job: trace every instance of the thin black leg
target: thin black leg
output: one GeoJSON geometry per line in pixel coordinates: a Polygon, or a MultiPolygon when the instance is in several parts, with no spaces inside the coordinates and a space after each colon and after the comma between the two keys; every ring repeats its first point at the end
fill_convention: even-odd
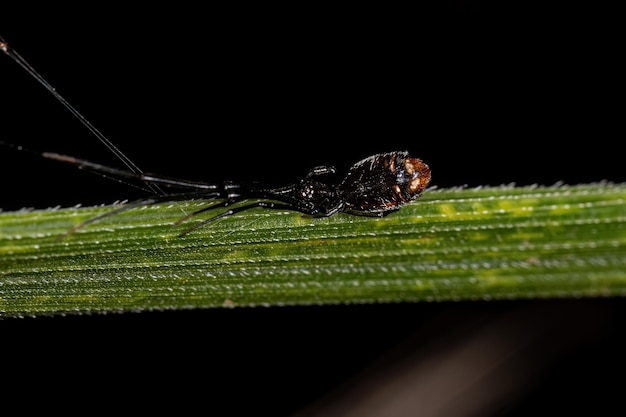
{"type": "Polygon", "coordinates": [[[94,217],[85,220],[59,236],[60,240],[70,235],[89,224],[103,219],[138,207],[166,202],[181,201],[196,198],[205,198],[207,199],[220,197],[219,193],[215,192],[216,193],[197,192],[199,193],[186,193],[166,195],[159,195],[133,201],[125,204],[120,207],[94,217]]]}
{"type": "Polygon", "coordinates": [[[226,207],[236,203],[242,201],[242,199],[230,199],[223,202],[219,203],[212,204],[206,207],[197,210],[186,215],[178,220],[174,224],[175,226],[180,224],[190,218],[207,211],[220,207],[226,207]]]}
{"type": "MultiPolygon", "coordinates": [[[[181,237],[184,236],[197,229],[207,224],[228,216],[230,216],[252,208],[259,207],[271,209],[294,210],[296,209],[289,204],[261,201],[256,202],[233,208],[232,208],[217,215],[200,222],[182,232],[177,236],[181,237]]],[[[214,208],[219,205],[213,205],[208,208],[214,208]]],[[[224,204],[226,207],[228,204],[224,204]]]]}

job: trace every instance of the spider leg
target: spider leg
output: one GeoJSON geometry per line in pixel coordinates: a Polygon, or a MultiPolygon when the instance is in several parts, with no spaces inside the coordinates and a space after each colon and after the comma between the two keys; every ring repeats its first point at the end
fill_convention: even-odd
{"type": "MultiPolygon", "coordinates": [[[[272,209],[292,210],[296,209],[293,206],[288,204],[263,201],[258,201],[256,202],[233,208],[200,222],[182,232],[177,236],[182,237],[197,229],[207,224],[228,216],[250,209],[257,207],[272,209]]],[[[207,210],[220,205],[227,206],[228,201],[223,203],[211,205],[207,210]]],[[[205,211],[204,209],[199,211],[205,211]]]]}
{"type": "Polygon", "coordinates": [[[125,204],[115,209],[87,219],[71,228],[64,233],[58,236],[59,240],[69,236],[87,225],[103,219],[126,211],[137,207],[161,203],[164,202],[185,200],[193,198],[218,198],[220,193],[213,193],[199,192],[197,193],[186,193],[166,195],[159,195],[133,201],[125,204]]]}
{"type": "Polygon", "coordinates": [[[87,225],[113,215],[144,205],[154,204],[160,201],[158,197],[152,197],[131,202],[111,211],[89,218],[71,228],[64,233],[58,236],[58,239],[62,239],[69,236],[87,225]]]}
{"type": "MultiPolygon", "coordinates": [[[[77,158],[67,155],[50,152],[44,152],[39,154],[42,157],[73,165],[81,169],[118,181],[125,183],[128,181],[136,181],[147,185],[152,189],[151,185],[156,186],[160,185],[182,189],[201,190],[216,190],[221,187],[216,184],[209,184],[191,180],[172,178],[160,175],[125,170],[112,167],[77,158]]],[[[167,195],[160,192],[159,195],[167,195]]]]}
{"type": "Polygon", "coordinates": [[[220,203],[215,203],[192,212],[184,216],[178,220],[173,224],[175,226],[180,224],[192,217],[207,211],[214,209],[218,207],[226,207],[243,200],[240,198],[232,198],[220,203]]]}

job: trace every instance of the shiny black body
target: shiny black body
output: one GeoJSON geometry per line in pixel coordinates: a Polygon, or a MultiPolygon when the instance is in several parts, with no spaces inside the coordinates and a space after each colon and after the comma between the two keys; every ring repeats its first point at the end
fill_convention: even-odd
{"type": "Polygon", "coordinates": [[[345,212],[356,215],[373,216],[382,216],[417,198],[430,181],[430,171],[426,165],[419,160],[409,157],[407,152],[391,152],[374,155],[359,162],[352,166],[341,182],[335,184],[332,180],[335,169],[331,167],[319,167],[312,169],[306,177],[294,184],[281,188],[261,190],[248,190],[248,194],[256,197],[274,199],[287,204],[292,209],[312,215],[321,216],[329,216],[338,212],[345,212]],[[419,177],[420,183],[412,188],[409,183],[419,177]],[[412,166],[420,169],[406,169],[408,163],[412,166]]]}

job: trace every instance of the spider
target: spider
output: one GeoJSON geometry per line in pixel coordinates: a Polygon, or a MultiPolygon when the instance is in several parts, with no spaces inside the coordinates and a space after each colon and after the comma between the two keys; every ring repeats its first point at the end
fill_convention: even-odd
{"type": "MultiPolygon", "coordinates": [[[[287,185],[275,187],[263,186],[257,183],[236,183],[229,181],[218,183],[207,183],[133,171],[111,167],[66,155],[48,152],[36,153],[42,157],[74,165],[79,168],[121,181],[134,181],[144,184],[186,190],[179,193],[164,193],[136,200],[105,213],[88,219],[77,225],[63,235],[69,235],[88,224],[136,207],[164,202],[196,199],[217,201],[188,214],[174,223],[177,225],[199,214],[219,208],[225,208],[221,212],[199,222],[179,234],[183,236],[211,222],[256,207],[271,209],[292,210],[317,217],[327,217],[339,212],[362,216],[381,217],[399,209],[404,205],[418,198],[429,184],[431,177],[430,167],[420,159],[409,156],[408,151],[394,151],[372,155],[354,164],[340,181],[335,181],[336,168],[329,166],[314,167],[300,180],[287,185]],[[246,204],[234,206],[237,202],[246,204]]],[[[27,149],[0,141],[2,145],[25,151],[27,149]]]]}
{"type": "Polygon", "coordinates": [[[19,54],[0,36],[0,49],[40,83],[75,117],[127,166],[128,170],[115,168],[57,153],[29,151],[25,148],[0,141],[0,145],[37,154],[43,157],[71,164],[83,169],[124,182],[134,181],[143,184],[153,192],[153,196],[134,201],[95,217],[88,219],[69,230],[62,237],[70,234],[90,223],[136,207],[163,202],[184,200],[193,198],[216,201],[179,219],[176,225],[198,214],[221,207],[225,210],[196,224],[178,235],[183,236],[200,227],[216,220],[256,207],[293,210],[318,217],[325,217],[341,212],[364,216],[383,216],[418,198],[429,184],[431,176],[429,167],[420,159],[412,157],[405,150],[376,154],[355,163],[341,181],[334,181],[335,167],[319,166],[310,170],[306,176],[294,183],[279,187],[267,187],[256,183],[242,184],[227,182],[212,184],[144,173],[68,102],[19,54]],[[178,194],[163,193],[160,186],[187,190],[178,194]]]}

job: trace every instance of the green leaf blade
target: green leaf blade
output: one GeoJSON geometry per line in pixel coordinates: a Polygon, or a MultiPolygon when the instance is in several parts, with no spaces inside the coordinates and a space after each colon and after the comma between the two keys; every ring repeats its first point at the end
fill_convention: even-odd
{"type": "Polygon", "coordinates": [[[0,310],[4,316],[166,309],[274,305],[434,301],[550,297],[613,296],[626,294],[626,185],[601,183],[575,186],[462,188],[427,191],[420,200],[382,219],[339,214],[328,218],[312,218],[293,212],[255,209],[222,220],[179,238],[177,234],[193,223],[171,227],[184,214],[202,206],[200,201],[150,206],[129,211],[92,224],[61,241],[57,237],[78,222],[111,209],[107,207],[0,213],[0,310]]]}

